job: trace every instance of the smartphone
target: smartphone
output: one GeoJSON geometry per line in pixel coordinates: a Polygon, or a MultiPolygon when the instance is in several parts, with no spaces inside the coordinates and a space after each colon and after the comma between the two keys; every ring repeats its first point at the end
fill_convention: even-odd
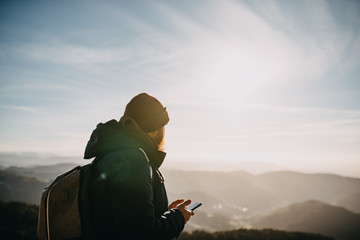
{"type": "Polygon", "coordinates": [[[193,211],[202,205],[202,203],[194,203],[190,204],[187,208],[187,210],[193,211]]]}

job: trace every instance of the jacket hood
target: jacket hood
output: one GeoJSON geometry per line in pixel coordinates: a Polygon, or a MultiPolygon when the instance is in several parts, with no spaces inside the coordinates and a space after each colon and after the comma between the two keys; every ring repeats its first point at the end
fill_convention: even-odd
{"type": "Polygon", "coordinates": [[[123,116],[119,122],[113,119],[105,123],[99,123],[96,128],[92,133],[85,149],[84,159],[90,159],[96,157],[101,157],[111,152],[127,149],[135,149],[142,148],[148,156],[150,160],[150,164],[156,169],[160,167],[164,160],[166,153],[158,150],[158,146],[154,140],[140,128],[136,122],[131,118],[127,116],[123,116]]]}

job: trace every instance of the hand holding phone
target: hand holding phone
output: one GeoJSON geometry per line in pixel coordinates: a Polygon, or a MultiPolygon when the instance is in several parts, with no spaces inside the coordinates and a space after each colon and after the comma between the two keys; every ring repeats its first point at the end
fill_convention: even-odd
{"type": "Polygon", "coordinates": [[[202,205],[202,203],[196,202],[197,203],[193,203],[186,207],[188,208],[185,209],[192,211],[193,211],[202,205]]]}

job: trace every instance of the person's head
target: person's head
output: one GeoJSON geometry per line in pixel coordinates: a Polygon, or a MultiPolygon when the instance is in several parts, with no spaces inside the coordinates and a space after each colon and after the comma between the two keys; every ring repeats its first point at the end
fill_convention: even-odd
{"type": "Polygon", "coordinates": [[[156,98],[145,93],[141,93],[133,98],[127,105],[123,116],[128,116],[135,120],[141,129],[154,139],[158,144],[160,149],[163,147],[164,139],[164,126],[169,122],[169,118],[168,113],[165,107],[156,98]]]}

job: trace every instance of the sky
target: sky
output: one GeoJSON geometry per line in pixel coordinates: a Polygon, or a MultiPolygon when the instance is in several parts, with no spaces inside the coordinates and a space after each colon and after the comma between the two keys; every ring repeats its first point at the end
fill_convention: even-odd
{"type": "Polygon", "coordinates": [[[194,162],[206,165],[213,163],[234,164],[238,162],[259,162],[301,171],[324,172],[360,177],[360,2],[348,0],[336,1],[309,0],[299,1],[233,1],[229,0],[167,1],[0,1],[0,152],[9,153],[27,152],[81,157],[90,134],[98,123],[120,118],[128,101],[138,93],[145,92],[158,98],[168,109],[170,121],[166,128],[166,140],[167,161],[194,162]]]}

